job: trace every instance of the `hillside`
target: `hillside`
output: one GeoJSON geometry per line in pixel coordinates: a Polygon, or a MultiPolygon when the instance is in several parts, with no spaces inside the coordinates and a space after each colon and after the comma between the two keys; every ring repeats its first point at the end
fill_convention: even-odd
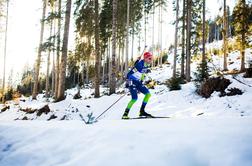
{"type": "MultiPolygon", "coordinates": [[[[105,95],[99,98],[93,98],[94,89],[81,89],[81,99],[74,100],[73,96],[78,89],[67,89],[67,98],[63,101],[56,103],[48,102],[39,94],[39,101],[32,101],[28,98],[24,98],[17,102],[9,102],[10,109],[0,113],[0,165],[7,166],[33,166],[58,165],[62,166],[91,165],[180,165],[200,166],[205,165],[226,165],[230,166],[241,165],[245,166],[252,165],[252,148],[251,144],[252,132],[252,78],[242,78],[243,73],[235,75],[225,75],[231,82],[227,89],[234,87],[239,88],[244,93],[240,95],[219,97],[219,92],[214,92],[209,99],[203,98],[195,93],[196,88],[193,82],[182,85],[182,89],[178,91],[170,91],[164,83],[172,75],[172,66],[166,65],[153,69],[149,76],[160,83],[154,89],[150,89],[152,96],[145,110],[156,116],[166,116],[171,117],[166,119],[154,119],[120,120],[127,104],[130,99],[130,95],[125,96],[93,124],[86,124],[81,120],[82,115],[87,121],[87,115],[93,112],[93,117],[97,117],[113,103],[124,95],[124,87],[118,89],[118,93],[110,96],[105,95]],[[21,110],[38,109],[46,105],[49,105],[50,113],[37,115],[38,112],[28,113],[21,110]]],[[[143,96],[139,94],[139,99],[130,112],[129,117],[137,117],[143,96]]],[[[213,57],[213,63],[215,67],[222,64],[218,57],[213,57]]],[[[239,67],[239,61],[229,66],[231,70],[239,67]]],[[[229,56],[235,60],[239,54],[232,52],[229,56]]],[[[102,92],[106,93],[107,89],[102,87],[102,92]]],[[[248,50],[246,56],[252,56],[248,50]]]]}

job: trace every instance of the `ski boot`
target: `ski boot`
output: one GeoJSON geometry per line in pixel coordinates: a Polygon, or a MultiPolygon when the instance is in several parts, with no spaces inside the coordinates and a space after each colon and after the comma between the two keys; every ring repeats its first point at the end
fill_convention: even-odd
{"type": "Polygon", "coordinates": [[[152,115],[148,113],[143,110],[141,110],[139,114],[139,117],[148,118],[154,117],[152,115]]]}
{"type": "Polygon", "coordinates": [[[129,114],[129,110],[127,109],[126,109],[122,117],[122,119],[129,119],[128,112],[129,114]]]}

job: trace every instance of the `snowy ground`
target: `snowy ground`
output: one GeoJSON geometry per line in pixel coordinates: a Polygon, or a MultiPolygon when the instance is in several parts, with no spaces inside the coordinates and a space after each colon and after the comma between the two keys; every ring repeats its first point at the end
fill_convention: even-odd
{"type": "Polygon", "coordinates": [[[192,166],[202,166],[209,165],[214,166],[218,165],[225,166],[238,166],[236,165],[250,166],[252,162],[252,146],[251,142],[252,134],[252,117],[242,117],[214,118],[202,117],[200,118],[173,119],[165,120],[166,119],[154,120],[150,119],[146,120],[125,121],[121,120],[105,120],[92,125],[85,125],[80,121],[54,122],[32,121],[22,122],[2,123],[0,128],[1,140],[0,145],[1,149],[0,158],[0,165],[5,166],[18,166],[22,165],[31,166],[66,166],[99,165],[120,165],[124,166],[135,165],[154,165],[165,166],[169,165],[192,166]]]}
{"type": "MultiPolygon", "coordinates": [[[[93,89],[81,89],[82,98],[77,100],[72,99],[77,89],[67,90],[68,95],[66,100],[58,103],[48,103],[40,96],[38,101],[21,101],[17,104],[10,104],[10,109],[0,114],[0,166],[78,166],[86,165],[90,166],[111,165],[143,165],[214,166],[218,165],[227,166],[252,166],[252,160],[252,82],[252,78],[244,79],[241,74],[236,76],[243,84],[229,76],[225,76],[233,82],[228,88],[236,87],[244,91],[243,95],[220,97],[217,91],[208,99],[202,98],[195,94],[195,87],[193,83],[184,84],[181,91],[171,91],[164,85],[158,85],[151,92],[152,96],[147,106],[147,112],[157,116],[169,116],[169,119],[122,120],[120,119],[127,104],[130,99],[129,95],[125,96],[105,114],[99,118],[97,123],[86,125],[81,119],[80,114],[87,120],[87,115],[92,112],[95,118],[99,115],[114,102],[124,94],[115,94],[111,96],[106,96],[96,99],[92,98],[93,89]],[[49,105],[51,112],[40,115],[23,113],[19,108],[39,108],[45,105],[49,105]],[[53,114],[57,118],[47,121],[53,114]],[[18,120],[27,117],[28,121],[18,120]]],[[[162,82],[171,77],[172,69],[169,65],[161,68],[155,69],[149,75],[154,79],[162,82]]],[[[143,95],[139,95],[138,102],[132,107],[129,117],[137,117],[143,95]]],[[[239,62],[231,65],[229,69],[239,68],[239,62]]],[[[238,55],[235,51],[229,56],[236,59],[238,55]]],[[[223,63],[215,58],[213,62],[217,65],[223,63]]],[[[247,56],[251,56],[250,51],[247,51],[247,56]]],[[[101,91],[107,91],[104,87],[101,91]]]]}

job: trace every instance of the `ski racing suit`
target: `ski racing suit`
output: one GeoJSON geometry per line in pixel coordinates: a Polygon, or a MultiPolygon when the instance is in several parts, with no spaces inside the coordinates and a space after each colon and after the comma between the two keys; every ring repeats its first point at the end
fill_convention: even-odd
{"type": "Polygon", "coordinates": [[[126,110],[126,111],[130,112],[129,111],[138,98],[137,92],[139,91],[145,95],[145,97],[144,97],[140,111],[141,114],[141,111],[145,112],[145,106],[146,106],[148,101],[151,96],[151,95],[147,87],[143,85],[144,77],[145,79],[145,74],[149,72],[150,70],[148,69],[150,65],[149,65],[142,60],[137,60],[133,68],[128,72],[127,76],[127,80],[126,87],[128,87],[129,90],[132,98],[130,102],[128,104],[126,110]]]}

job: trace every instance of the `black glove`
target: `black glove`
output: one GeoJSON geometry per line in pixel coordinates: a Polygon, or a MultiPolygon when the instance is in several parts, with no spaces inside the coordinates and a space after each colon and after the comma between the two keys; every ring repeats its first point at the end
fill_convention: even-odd
{"type": "Polygon", "coordinates": [[[132,86],[133,85],[132,80],[127,79],[126,82],[125,87],[128,88],[132,86]]]}
{"type": "Polygon", "coordinates": [[[144,68],[142,72],[145,73],[150,73],[152,71],[150,69],[146,68],[145,69],[144,68]]]}

